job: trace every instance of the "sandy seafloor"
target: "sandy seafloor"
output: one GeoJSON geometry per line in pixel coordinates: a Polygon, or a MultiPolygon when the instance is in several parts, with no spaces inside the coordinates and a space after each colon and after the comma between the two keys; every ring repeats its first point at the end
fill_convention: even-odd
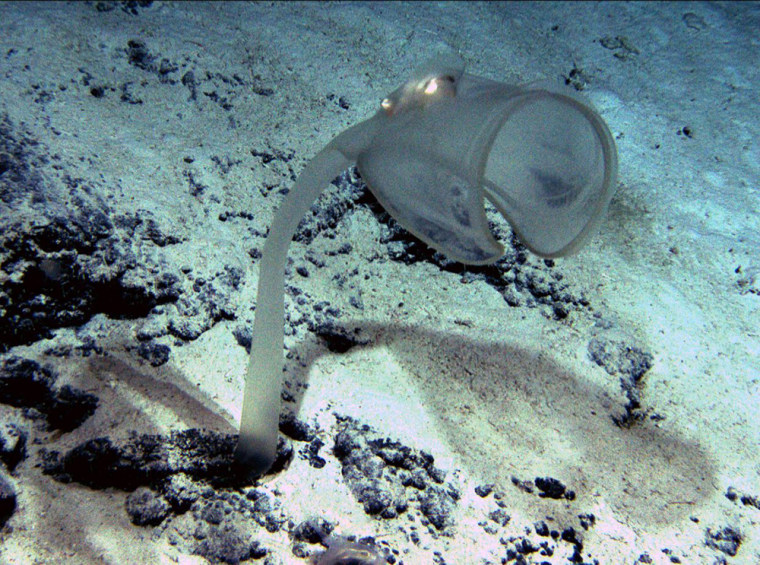
{"type": "Polygon", "coordinates": [[[760,564],[760,70],[760,6],[756,3],[265,3],[13,2],[0,4],[0,406],[2,453],[0,563],[309,563],[351,538],[395,564],[598,563],[760,564]],[[328,187],[291,246],[287,285],[287,406],[297,419],[284,427],[293,454],[286,467],[255,486],[228,480],[225,470],[239,419],[260,249],[281,196],[310,158],[336,134],[376,112],[381,98],[404,82],[416,66],[442,49],[458,50],[471,73],[516,84],[541,79],[566,80],[594,103],[615,136],[620,160],[617,192],[600,230],[577,255],[546,262],[521,249],[497,214],[489,215],[508,252],[493,268],[467,268],[443,261],[388,219],[353,170],[328,187]]]}

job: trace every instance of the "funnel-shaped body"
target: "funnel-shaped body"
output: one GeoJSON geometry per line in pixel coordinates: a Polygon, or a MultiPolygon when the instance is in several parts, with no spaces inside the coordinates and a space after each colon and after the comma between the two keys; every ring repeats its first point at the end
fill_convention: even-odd
{"type": "Polygon", "coordinates": [[[489,231],[482,200],[487,196],[511,224],[529,250],[546,257],[568,254],[578,247],[603,215],[614,191],[617,162],[615,146],[610,132],[596,112],[569,88],[542,85],[514,87],[462,73],[451,86],[455,93],[392,115],[383,115],[372,145],[358,156],[358,167],[365,181],[386,209],[404,227],[442,253],[464,263],[479,264],[492,262],[504,253],[489,231]]]}

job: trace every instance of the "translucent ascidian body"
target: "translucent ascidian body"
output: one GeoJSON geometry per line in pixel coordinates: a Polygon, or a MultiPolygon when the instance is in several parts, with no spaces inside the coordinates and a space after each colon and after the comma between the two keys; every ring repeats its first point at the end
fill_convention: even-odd
{"type": "Polygon", "coordinates": [[[483,202],[487,198],[509,222],[524,245],[541,257],[565,256],[580,248],[604,216],[615,189],[618,155],[609,129],[590,103],[569,88],[551,83],[512,86],[464,73],[463,61],[454,55],[437,57],[419,68],[409,81],[385,98],[375,116],[341,133],[311,160],[286,196],[272,224],[261,259],[251,355],[245,387],[237,458],[254,477],[263,474],[273,463],[276,452],[282,382],[284,272],[289,244],[301,219],[328,183],[355,161],[361,175],[380,203],[405,229],[450,258],[466,264],[487,264],[501,257],[504,249],[489,231],[483,202]]]}

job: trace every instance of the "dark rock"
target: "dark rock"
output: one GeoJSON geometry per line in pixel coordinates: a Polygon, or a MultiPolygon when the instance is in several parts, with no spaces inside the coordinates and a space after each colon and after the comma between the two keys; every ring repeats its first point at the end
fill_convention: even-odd
{"type": "Polygon", "coordinates": [[[50,337],[52,330],[62,327],[81,326],[99,312],[115,318],[143,318],[157,305],[176,301],[180,293],[177,277],[171,273],[157,272],[148,265],[137,261],[127,242],[115,233],[113,224],[104,211],[85,207],[69,217],[56,217],[30,227],[23,224],[4,226],[0,239],[0,246],[7,252],[0,254],[0,267],[11,277],[0,291],[0,350],[50,337]]]}
{"type": "Polygon", "coordinates": [[[214,501],[206,503],[198,513],[198,517],[202,520],[210,524],[217,525],[221,523],[229,510],[225,502],[219,499],[212,500],[214,501]]]}
{"type": "Polygon", "coordinates": [[[322,469],[326,464],[326,460],[318,454],[320,450],[324,445],[324,441],[319,438],[314,438],[306,447],[302,449],[300,453],[301,457],[307,460],[312,468],[322,469]]]}
{"type": "Polygon", "coordinates": [[[19,462],[21,462],[26,456],[26,447],[28,435],[26,431],[16,423],[10,422],[2,422],[0,425],[0,459],[5,465],[8,470],[12,472],[19,462]]]}
{"type": "Polygon", "coordinates": [[[566,488],[559,480],[549,477],[537,477],[534,482],[539,491],[540,491],[539,496],[543,498],[550,498],[557,499],[562,498],[565,494],[566,488]]]}
{"type": "Polygon", "coordinates": [[[589,358],[611,375],[619,375],[621,387],[627,399],[623,414],[613,416],[613,420],[619,427],[627,427],[645,418],[645,412],[641,410],[641,385],[643,377],[653,364],[653,356],[639,348],[628,344],[620,340],[592,338],[589,342],[587,347],[589,358]]]}
{"type": "Polygon", "coordinates": [[[369,343],[368,339],[363,339],[357,336],[356,332],[352,332],[330,321],[319,323],[312,330],[318,337],[322,339],[326,346],[331,352],[338,353],[344,353],[357,346],[369,343]]]}
{"type": "Polygon", "coordinates": [[[548,526],[544,520],[534,523],[534,528],[536,533],[540,536],[545,537],[549,536],[549,530],[548,526]]]}
{"type": "Polygon", "coordinates": [[[0,403],[7,404],[15,407],[33,410],[43,418],[49,427],[65,431],[70,431],[78,427],[95,412],[99,401],[94,395],[80,391],[68,385],[55,389],[57,376],[51,369],[41,366],[35,361],[14,356],[6,359],[0,369],[0,403]]]}
{"type": "Polygon", "coordinates": [[[494,522],[501,526],[506,526],[511,518],[506,512],[505,510],[500,508],[493,511],[489,513],[489,519],[494,522]]]}
{"type": "Polygon", "coordinates": [[[186,511],[198,500],[201,495],[201,485],[189,476],[189,475],[180,472],[172,474],[163,484],[163,492],[164,496],[176,513],[182,513],[186,511]]]}
{"type": "Polygon", "coordinates": [[[222,528],[211,524],[199,524],[194,534],[197,539],[192,548],[192,553],[202,557],[213,563],[222,563],[235,565],[243,561],[251,559],[261,559],[269,553],[241,527],[231,523],[222,528]]]}
{"type": "Polygon", "coordinates": [[[98,405],[98,398],[92,394],[81,391],[74,388],[69,385],[65,385],[56,392],[54,399],[54,404],[47,413],[48,424],[53,428],[65,431],[69,431],[78,427],[94,413],[98,405]]]}
{"type": "Polygon", "coordinates": [[[280,432],[286,435],[292,439],[301,442],[310,442],[316,438],[316,432],[305,422],[296,418],[293,414],[285,413],[280,417],[279,428],[280,432]]]}
{"type": "Polygon", "coordinates": [[[332,532],[334,527],[331,523],[322,518],[316,518],[302,522],[293,529],[292,535],[295,540],[306,542],[312,544],[323,543],[332,532]]]}
{"type": "Polygon", "coordinates": [[[596,516],[590,512],[585,514],[581,514],[578,516],[580,520],[581,525],[586,531],[591,527],[593,527],[596,521],[596,516]]]}
{"type": "Polygon", "coordinates": [[[47,183],[38,170],[46,159],[36,150],[39,143],[29,131],[22,131],[13,124],[7,114],[1,114],[0,119],[0,201],[8,205],[17,206],[20,201],[27,199],[33,202],[41,202],[46,200],[48,191],[47,183]]]}
{"type": "Polygon", "coordinates": [[[150,54],[144,42],[140,40],[129,40],[127,43],[127,52],[129,63],[142,70],[151,71],[155,70],[155,57],[150,54]]]}
{"type": "Polygon", "coordinates": [[[169,515],[170,505],[161,495],[146,487],[139,487],[128,496],[126,500],[126,509],[133,524],[140,526],[154,526],[159,524],[169,515]]]}
{"type": "Polygon", "coordinates": [[[156,367],[163,365],[168,361],[171,351],[169,346],[152,342],[143,342],[138,345],[137,352],[139,356],[149,362],[151,366],[156,367]]]}
{"type": "Polygon", "coordinates": [[[165,436],[148,434],[136,435],[122,445],[117,445],[106,437],[89,440],[75,447],[52,463],[45,472],[59,479],[75,481],[93,488],[115,487],[125,490],[133,490],[140,486],[157,487],[171,476],[179,473],[220,486],[243,485],[249,481],[240,474],[233,457],[236,437],[198,429],[188,429],[165,436]]]}
{"type": "Polygon", "coordinates": [[[729,526],[727,526],[719,530],[714,531],[707,527],[705,542],[707,546],[726,554],[732,557],[736,555],[743,539],[743,537],[739,531],[729,526]]]}
{"type": "Polygon", "coordinates": [[[652,366],[653,362],[653,356],[639,348],[620,341],[593,338],[589,341],[588,348],[589,357],[598,365],[603,368],[611,375],[621,375],[625,376],[629,386],[635,386],[652,366]]]}
{"type": "Polygon", "coordinates": [[[16,492],[14,486],[4,472],[0,471],[0,527],[3,527],[12,516],[16,508],[16,492]]]}
{"type": "Polygon", "coordinates": [[[480,485],[475,488],[475,493],[482,498],[484,498],[490,494],[493,490],[494,484],[487,484],[485,485],[480,485]]]}
{"type": "Polygon", "coordinates": [[[452,485],[441,485],[444,476],[434,466],[434,458],[430,455],[386,438],[378,438],[371,429],[350,418],[339,417],[339,430],[332,453],[341,461],[343,476],[352,493],[368,515],[379,516],[386,520],[396,518],[411,506],[417,508],[436,530],[444,530],[453,520],[452,515],[459,497],[452,485]]]}

